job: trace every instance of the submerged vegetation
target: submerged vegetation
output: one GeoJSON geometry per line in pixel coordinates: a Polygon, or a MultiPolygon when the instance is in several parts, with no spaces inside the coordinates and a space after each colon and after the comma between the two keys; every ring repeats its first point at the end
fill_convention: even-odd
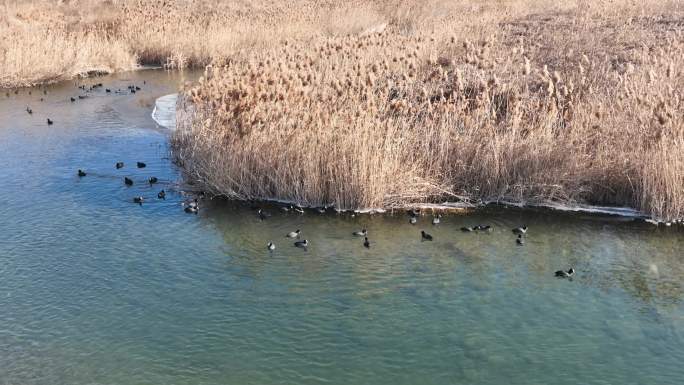
{"type": "Polygon", "coordinates": [[[181,0],[158,2],[98,0],[61,2],[6,2],[0,21],[0,52],[0,87],[26,86],[70,78],[80,74],[126,70],[140,64],[157,64],[168,68],[209,67],[198,84],[185,86],[179,104],[178,129],[173,137],[174,152],[190,177],[214,193],[240,199],[278,199],[313,205],[334,204],[337,208],[402,207],[424,202],[483,201],[582,203],[631,206],[660,219],[684,218],[684,9],[679,1],[575,0],[560,3],[542,0],[466,1],[322,1],[304,0],[237,2],[181,0]]]}

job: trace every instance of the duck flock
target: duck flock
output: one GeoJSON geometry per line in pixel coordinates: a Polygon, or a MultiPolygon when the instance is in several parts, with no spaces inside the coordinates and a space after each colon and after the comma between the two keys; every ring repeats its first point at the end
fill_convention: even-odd
{"type": "MultiPolygon", "coordinates": [[[[300,240],[301,231],[298,229],[287,234],[286,238],[295,239],[294,246],[305,250],[311,245],[307,239],[300,240]]],[[[195,198],[181,203],[185,213],[197,214],[200,208],[199,199],[195,198]]],[[[512,233],[516,236],[515,241],[518,246],[523,246],[525,242],[525,236],[528,231],[528,226],[523,226],[512,229],[512,233]]],[[[477,225],[470,227],[461,227],[462,232],[490,232],[493,228],[489,225],[477,225]]],[[[353,237],[362,237],[364,248],[371,248],[371,243],[368,237],[368,232],[366,228],[352,233],[353,237]]],[[[567,270],[559,270],[554,273],[555,277],[571,279],[575,273],[574,268],[567,270]]],[[[114,93],[122,94],[127,93],[134,94],[142,89],[138,85],[129,85],[126,90],[116,89],[114,93]]],[[[418,223],[419,211],[415,209],[408,210],[410,224],[414,225],[418,223]]],[[[87,93],[103,87],[102,82],[89,86],[81,85],[77,87],[87,93]]],[[[304,208],[292,205],[281,206],[283,211],[290,211],[304,213],[304,208]]],[[[421,229],[421,241],[433,241],[434,236],[421,229]]],[[[259,220],[266,220],[269,216],[263,209],[256,207],[259,220]]],[[[141,205],[147,200],[142,196],[136,196],[131,200],[137,204],[141,205]]],[[[438,214],[432,218],[432,226],[440,225],[442,216],[438,214]]],[[[124,184],[129,187],[134,185],[134,181],[126,175],[123,180],[124,184]]],[[[269,252],[275,251],[276,247],[275,242],[269,241],[266,246],[269,252]]],[[[166,200],[166,191],[162,188],[157,195],[157,199],[166,200]]],[[[152,176],[146,181],[151,186],[158,183],[158,178],[152,176]]],[[[72,103],[88,97],[87,95],[80,95],[69,99],[72,103]]],[[[79,178],[87,177],[87,173],[83,169],[78,169],[77,174],[79,178]]],[[[114,164],[117,170],[125,167],[124,162],[119,161],[114,164]]],[[[145,162],[136,162],[136,168],[146,168],[145,162]]],[[[316,209],[321,213],[325,213],[330,208],[326,206],[316,209]]],[[[28,105],[25,110],[29,114],[33,114],[32,108],[28,105]]],[[[55,124],[53,120],[47,118],[47,125],[55,124]]],[[[105,87],[105,93],[112,93],[111,89],[105,87]]],[[[43,90],[43,94],[47,94],[47,90],[43,90]]],[[[11,96],[8,91],[7,97],[11,96]]],[[[40,97],[40,101],[45,100],[40,97]]]]}
{"type": "MultiPolygon", "coordinates": [[[[306,250],[311,243],[306,239],[299,240],[302,230],[298,229],[285,235],[286,238],[295,239],[294,246],[306,250]]],[[[515,241],[517,245],[522,246],[525,244],[524,236],[528,234],[528,226],[523,226],[511,229],[512,233],[516,236],[515,241]]],[[[462,227],[461,232],[492,232],[492,226],[488,225],[478,225],[470,227],[462,227]]],[[[365,228],[353,232],[351,236],[364,238],[363,246],[366,248],[371,248],[371,243],[368,237],[368,230],[365,228]]],[[[554,272],[554,276],[560,278],[566,278],[571,280],[575,273],[574,267],[567,270],[559,270],[554,272]]],[[[410,224],[415,225],[418,221],[419,211],[415,209],[408,210],[410,224]]],[[[285,211],[292,211],[304,213],[304,208],[297,206],[290,205],[281,207],[285,211]]],[[[252,207],[257,210],[258,219],[265,220],[270,216],[262,209],[257,207],[252,207]]],[[[434,237],[425,231],[421,230],[421,241],[433,241],[434,237]]],[[[432,226],[440,225],[442,216],[438,214],[432,218],[432,226]]],[[[275,242],[269,241],[266,246],[268,251],[274,251],[276,248],[275,242]]],[[[329,207],[324,207],[317,209],[320,213],[325,213],[329,207]]]]}

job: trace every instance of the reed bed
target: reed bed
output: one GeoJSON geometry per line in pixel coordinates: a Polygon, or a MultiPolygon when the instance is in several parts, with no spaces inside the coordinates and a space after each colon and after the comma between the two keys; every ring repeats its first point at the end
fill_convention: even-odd
{"type": "Polygon", "coordinates": [[[310,205],[332,204],[341,209],[404,207],[426,202],[465,201],[503,201],[521,203],[580,203],[631,206],[663,221],[684,217],[684,126],[683,83],[684,17],[678,3],[576,2],[559,5],[513,1],[491,6],[435,3],[424,9],[418,1],[408,14],[397,8],[373,7],[384,27],[339,33],[324,33],[308,39],[282,38],[267,47],[209,66],[198,84],[188,86],[182,93],[177,133],[173,137],[174,153],[190,176],[212,192],[238,199],[279,199],[310,205]]]}

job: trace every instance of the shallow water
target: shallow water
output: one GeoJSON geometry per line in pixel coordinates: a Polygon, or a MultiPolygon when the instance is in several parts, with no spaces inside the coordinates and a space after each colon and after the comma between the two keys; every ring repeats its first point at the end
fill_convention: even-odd
{"type": "Polygon", "coordinates": [[[409,225],[405,214],[362,216],[284,213],[270,206],[271,217],[262,222],[248,206],[209,201],[197,216],[183,213],[179,172],[168,159],[167,132],[150,118],[155,98],[176,91],[182,75],[149,70],[93,80],[115,89],[134,83],[144,88],[134,95],[93,92],[91,97],[71,103],[67,98],[80,94],[72,82],[49,88],[48,96],[35,89],[0,99],[0,384],[493,384],[680,384],[684,377],[683,230],[602,216],[568,214],[537,210],[490,208],[464,215],[446,215],[439,226],[430,225],[430,216],[423,216],[416,226],[409,225]],[[299,227],[312,246],[306,251],[294,247],[284,234],[299,227]],[[510,228],[526,223],[531,229],[524,246],[516,246],[510,228]],[[492,233],[461,233],[460,226],[491,223],[492,233]],[[366,226],[373,245],[368,251],[351,232],[366,226]],[[573,267],[578,271],[573,281],[553,278],[554,270],[573,267]],[[434,235],[434,242],[420,242],[421,228],[434,235]],[[153,174],[162,182],[152,188],[144,181],[153,174]],[[170,192],[164,202],[155,197],[161,187],[170,192]],[[149,201],[140,206],[130,200],[140,194],[149,201]],[[268,254],[265,243],[274,240],[278,249],[268,254]],[[122,176],[133,177],[134,187],[124,186],[122,176]],[[89,174],[82,179],[75,175],[80,167],[89,174]],[[135,161],[147,162],[147,168],[135,169],[135,161]],[[113,168],[116,161],[127,163],[121,171],[113,168]],[[24,112],[27,103],[34,109],[32,116],[24,112]],[[50,127],[44,123],[48,116],[56,122],[50,127]]]}

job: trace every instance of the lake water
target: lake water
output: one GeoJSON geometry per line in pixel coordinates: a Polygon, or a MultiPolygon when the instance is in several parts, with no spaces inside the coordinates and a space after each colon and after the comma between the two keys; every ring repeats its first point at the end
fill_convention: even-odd
{"type": "Polygon", "coordinates": [[[681,384],[684,377],[684,228],[664,227],[606,216],[567,214],[541,210],[490,208],[466,214],[446,215],[439,226],[431,226],[429,214],[410,226],[405,213],[370,215],[286,213],[269,206],[270,217],[263,222],[249,206],[208,201],[197,216],[183,212],[179,170],[168,159],[168,132],[149,118],[156,98],[175,91],[184,76],[160,71],[145,71],[89,80],[117,90],[133,83],[143,88],[134,95],[92,91],[87,99],[68,100],[84,93],[71,82],[49,87],[47,96],[38,89],[0,97],[0,385],[165,384],[681,384]],[[311,244],[307,251],[296,248],[284,234],[299,228],[311,244]],[[525,246],[517,246],[510,228],[525,224],[530,227],[525,246]],[[351,232],[367,226],[372,246],[367,250],[351,232]],[[492,224],[492,233],[462,233],[460,226],[492,224]],[[554,278],[554,270],[574,267],[577,272],[573,281],[554,278]],[[421,228],[434,236],[434,242],[421,242],[421,228]],[[169,193],[165,201],[155,198],[161,187],[169,193]],[[151,187],[145,180],[156,175],[161,182],[151,187]],[[147,200],[142,206],[131,202],[139,194],[147,200]],[[269,254],[266,242],[274,241],[278,249],[269,254]],[[124,175],[134,179],[133,187],[123,185],[124,175]],[[147,168],[135,169],[135,161],[147,162],[147,168]],[[86,170],[87,177],[77,177],[78,168],[86,170]],[[125,167],[117,171],[115,162],[125,161],[125,167]]]}

